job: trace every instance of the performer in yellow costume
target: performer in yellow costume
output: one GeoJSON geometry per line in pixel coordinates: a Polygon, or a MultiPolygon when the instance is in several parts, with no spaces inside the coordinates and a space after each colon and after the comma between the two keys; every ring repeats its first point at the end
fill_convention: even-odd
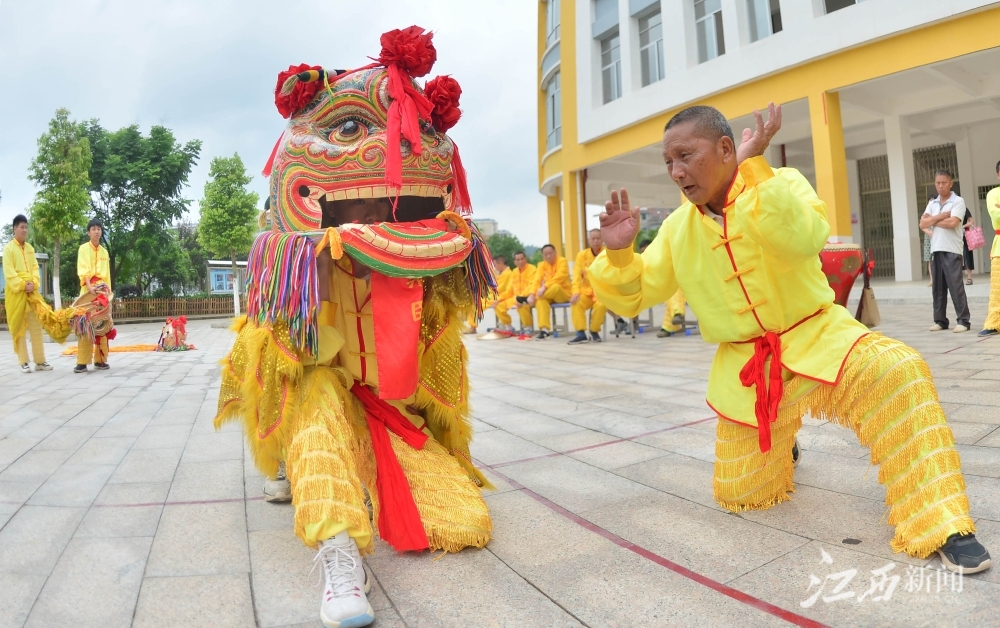
{"type": "MultiPolygon", "coordinates": [[[[103,226],[96,218],[88,223],[87,230],[89,241],[81,245],[78,250],[77,271],[81,286],[80,294],[96,293],[99,284],[103,284],[111,291],[110,260],[107,249],[99,243],[103,234],[103,226]]],[[[73,371],[77,373],[85,373],[89,364],[92,360],[96,369],[108,370],[108,337],[104,335],[96,336],[93,343],[85,334],[78,336],[77,365],[73,371]]]]}
{"type": "MultiPolygon", "coordinates": [[[[990,293],[988,310],[983,330],[979,331],[979,336],[988,336],[1000,334],[1000,187],[995,187],[987,193],[986,203],[995,235],[990,253],[991,265],[990,293]]],[[[998,178],[1000,178],[1000,162],[997,162],[996,169],[998,178]]]]}
{"type": "Polygon", "coordinates": [[[451,77],[437,77],[421,86],[412,79],[427,75],[436,57],[431,34],[416,26],[384,33],[377,62],[348,72],[303,65],[280,72],[274,98],[281,114],[290,119],[264,171],[271,179],[268,205],[275,231],[259,234],[250,253],[247,316],[236,321],[237,339],[224,364],[216,425],[240,420],[257,467],[274,482],[283,462],[294,507],[294,533],[314,550],[325,579],[319,618],[329,628],[368,626],[375,618],[366,596],[371,584],[361,557],[375,551],[375,533],[398,552],[428,549],[452,552],[488,544],[493,526],[480,490],[491,486],[471,462],[467,356],[461,338],[462,324],[472,312],[480,320],[482,304],[496,301],[496,280],[488,247],[467,216],[471,211],[464,172],[454,143],[445,132],[459,120],[458,85],[451,77]]]}
{"type": "Polygon", "coordinates": [[[888,522],[896,527],[892,548],[920,558],[938,551],[946,568],[971,574],[990,568],[990,554],[976,539],[958,455],[927,366],[915,349],[867,329],[833,301],[834,295],[822,273],[819,255],[830,233],[825,206],[802,175],[794,169],[773,170],[761,155],[780,124],[780,107],[771,106],[767,124],[758,112],[756,132],[746,129],[738,151],[728,121],[715,109],[701,106],[684,109],[666,124],[662,151],[670,175],[689,200],[666,220],[654,241],[640,257],[633,254],[632,243],[639,229],[639,208],[630,210],[626,191],[613,194],[600,218],[607,250],[592,265],[589,276],[599,298],[616,311],[633,315],[683,289],[698,318],[704,340],[719,344],[709,381],[707,401],[718,415],[714,492],[717,503],[730,510],[765,509],[788,499],[793,486],[792,444],[804,413],[853,429],[879,468],[879,481],[887,487],[888,522]]]}
{"type": "Polygon", "coordinates": [[[508,311],[509,307],[505,309],[501,307],[506,301],[513,299],[513,279],[514,273],[507,264],[505,256],[498,255],[493,258],[494,264],[494,268],[497,278],[497,299],[490,305],[494,310],[500,330],[506,332],[513,332],[512,319],[508,311]]]}
{"type": "Polygon", "coordinates": [[[580,344],[590,341],[601,342],[600,332],[606,318],[607,308],[597,300],[587,275],[587,270],[590,265],[604,248],[600,230],[595,228],[588,233],[588,247],[578,253],[573,270],[571,305],[572,322],[577,335],[567,344],[580,344]],[[587,310],[592,310],[589,328],[590,332],[590,340],[587,336],[587,326],[586,314],[587,310]]]}
{"type": "Polygon", "coordinates": [[[494,307],[498,319],[508,327],[508,331],[513,331],[512,320],[509,310],[516,307],[521,325],[521,334],[531,334],[533,330],[532,308],[528,303],[528,297],[532,294],[536,275],[536,267],[528,262],[524,251],[517,251],[514,255],[515,268],[511,272],[510,283],[507,291],[502,293],[494,307]]]}
{"type": "Polygon", "coordinates": [[[543,260],[537,267],[532,292],[527,301],[530,306],[536,306],[538,310],[538,333],[536,339],[544,339],[550,336],[552,329],[551,315],[552,304],[566,303],[570,300],[572,288],[567,260],[558,254],[553,244],[547,244],[542,247],[543,260]]]}
{"type": "Polygon", "coordinates": [[[17,215],[13,221],[14,239],[5,246],[3,252],[3,266],[5,282],[5,305],[8,327],[12,337],[16,355],[22,372],[31,373],[27,345],[29,335],[36,371],[49,371],[53,368],[47,363],[45,358],[41,323],[33,308],[29,304],[29,299],[37,303],[42,300],[39,294],[41,286],[38,264],[33,247],[26,240],[28,232],[28,221],[24,215],[17,215]]]}

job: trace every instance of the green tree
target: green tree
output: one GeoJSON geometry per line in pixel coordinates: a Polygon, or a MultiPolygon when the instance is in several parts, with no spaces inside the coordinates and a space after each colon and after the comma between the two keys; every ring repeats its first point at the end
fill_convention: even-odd
{"type": "Polygon", "coordinates": [[[150,293],[151,286],[154,282],[158,285],[155,296],[167,297],[172,296],[187,286],[193,273],[187,253],[181,248],[176,229],[168,229],[148,228],[141,233],[135,248],[130,256],[131,267],[135,269],[134,276],[138,288],[144,293],[150,293]]]}
{"type": "Polygon", "coordinates": [[[160,126],[152,126],[148,136],[144,136],[136,124],[111,133],[102,127],[96,119],[83,124],[93,155],[93,162],[90,170],[91,202],[94,212],[105,224],[112,282],[116,285],[142,235],[165,230],[186,212],[190,201],[181,197],[181,193],[200,154],[202,142],[195,140],[179,145],[170,129],[160,126]]]}
{"type": "Polygon", "coordinates": [[[80,230],[86,220],[86,213],[89,206],[88,188],[90,184],[89,171],[92,165],[92,155],[89,141],[78,124],[69,120],[69,112],[61,107],[50,122],[48,130],[38,140],[38,153],[31,163],[29,178],[40,188],[29,211],[31,222],[36,234],[51,243],[53,255],[53,283],[56,308],[61,307],[60,280],[62,243],[79,236],[80,230]]]}
{"type": "Polygon", "coordinates": [[[633,244],[634,250],[638,252],[642,243],[647,240],[651,242],[657,235],[660,229],[654,228],[650,229],[641,229],[635,239],[633,244]]]}
{"type": "Polygon", "coordinates": [[[188,258],[188,262],[191,268],[191,275],[186,289],[195,288],[195,292],[206,290],[207,280],[207,263],[209,256],[198,241],[198,229],[197,224],[183,222],[178,225],[177,231],[178,241],[188,258]]]}
{"type": "Polygon", "coordinates": [[[501,255],[505,257],[508,267],[513,267],[513,261],[514,253],[524,249],[523,245],[517,237],[511,234],[510,233],[496,233],[489,238],[487,242],[490,251],[494,256],[501,255]]]}
{"type": "Polygon", "coordinates": [[[235,296],[240,290],[237,258],[250,250],[257,228],[259,195],[245,188],[253,180],[246,172],[244,165],[238,154],[234,154],[231,158],[217,157],[213,159],[210,166],[209,181],[205,183],[204,196],[200,203],[201,216],[198,231],[198,241],[204,249],[214,255],[231,259],[234,282],[234,299],[238,314],[238,301],[235,296]]]}

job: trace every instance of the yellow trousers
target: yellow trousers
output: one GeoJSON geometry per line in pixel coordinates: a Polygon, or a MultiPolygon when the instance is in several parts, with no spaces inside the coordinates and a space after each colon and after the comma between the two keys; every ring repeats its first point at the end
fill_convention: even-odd
{"type": "Polygon", "coordinates": [[[595,297],[581,294],[579,299],[576,304],[571,306],[571,313],[574,330],[579,331],[584,331],[587,329],[586,310],[592,310],[589,329],[593,333],[599,333],[602,327],[606,317],[607,309],[604,305],[597,301],[595,297]]]}
{"type": "Polygon", "coordinates": [[[77,365],[87,365],[93,360],[94,363],[106,363],[108,354],[108,342],[106,336],[101,336],[96,347],[87,337],[78,337],[77,365]]]}
{"type": "Polygon", "coordinates": [[[984,329],[1000,330],[1000,257],[994,257],[991,261],[991,275],[990,282],[991,284],[989,302],[987,315],[984,324],[984,329]]]}
{"type": "Polygon", "coordinates": [[[524,329],[533,328],[532,307],[526,304],[518,304],[515,297],[499,301],[494,308],[498,319],[502,325],[512,325],[512,317],[509,310],[516,308],[522,328],[524,329]]]}
{"type": "Polygon", "coordinates": [[[685,315],[686,300],[682,291],[679,288],[675,293],[666,303],[666,309],[663,322],[661,326],[662,329],[669,332],[676,332],[681,331],[682,326],[672,324],[672,320],[675,315],[685,315]]]}
{"type": "Polygon", "coordinates": [[[535,305],[538,311],[539,329],[552,330],[551,317],[551,305],[554,303],[565,303],[570,300],[570,296],[562,286],[557,285],[547,288],[542,297],[538,297],[535,305]]]}
{"type": "MultiPolygon", "coordinates": [[[[375,482],[377,475],[370,437],[361,405],[346,388],[336,368],[307,367],[300,388],[300,410],[286,450],[286,468],[293,495],[295,533],[310,547],[346,529],[364,555],[374,550],[372,521],[378,521],[379,505],[375,482]],[[374,513],[370,519],[363,487],[367,487],[374,513]]],[[[406,476],[432,550],[442,549],[454,553],[467,546],[484,547],[489,540],[492,528],[491,520],[480,490],[454,457],[431,437],[420,450],[413,449],[390,431],[391,445],[406,476]]]]}
{"type": "Polygon", "coordinates": [[[793,467],[791,450],[804,413],[851,428],[871,453],[871,464],[879,466],[879,482],[885,485],[889,525],[896,525],[892,548],[923,559],[942,546],[950,534],[974,532],[959,458],[927,365],[915,350],[896,340],[873,333],[862,338],[847,359],[840,382],[834,387],[796,376],[788,380],[776,423],[772,424],[772,448],[767,454],[760,453],[757,429],[720,418],[717,429],[714,496],[719,504],[732,511],[765,509],[786,500],[793,489],[793,467]]]}
{"type": "Polygon", "coordinates": [[[29,306],[25,309],[25,313],[27,328],[27,333],[21,336],[14,344],[15,351],[20,365],[29,363],[27,346],[29,335],[31,344],[33,360],[36,365],[41,364],[46,362],[44,351],[42,328],[41,323],[29,306]]]}

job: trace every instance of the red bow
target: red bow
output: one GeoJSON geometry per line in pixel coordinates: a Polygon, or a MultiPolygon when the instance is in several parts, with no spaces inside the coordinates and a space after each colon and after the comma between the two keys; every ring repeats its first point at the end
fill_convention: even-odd
{"type": "Polygon", "coordinates": [[[781,375],[781,338],[776,332],[767,332],[754,340],[754,353],[740,372],[740,380],[744,387],[756,386],[755,415],[757,419],[760,451],[765,454],[771,447],[771,424],[777,420],[778,409],[783,392],[783,381],[781,375]],[[771,361],[769,374],[765,363],[770,356],[771,361]]]}
{"type": "Polygon", "coordinates": [[[364,406],[375,458],[377,475],[376,483],[379,505],[378,529],[381,537],[397,551],[424,550],[430,546],[407,479],[392,448],[387,429],[391,430],[407,444],[415,449],[422,449],[428,436],[417,428],[394,407],[376,396],[368,387],[355,382],[351,390],[364,406]]]}
{"type": "Polygon", "coordinates": [[[172,327],[175,331],[186,335],[186,323],[187,321],[186,316],[183,315],[177,318],[167,318],[166,324],[172,327]]]}

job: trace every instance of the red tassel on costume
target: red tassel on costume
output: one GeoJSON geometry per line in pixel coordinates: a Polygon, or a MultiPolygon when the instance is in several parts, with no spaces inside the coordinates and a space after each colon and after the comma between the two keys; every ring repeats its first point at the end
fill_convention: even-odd
{"type": "Polygon", "coordinates": [[[408,482],[392,448],[388,431],[392,431],[408,445],[416,449],[422,449],[428,437],[416,427],[394,407],[374,395],[369,388],[355,382],[351,390],[364,406],[376,463],[377,476],[376,485],[379,503],[378,531],[381,537],[397,551],[414,551],[426,549],[430,546],[408,482]]]}
{"type": "Polygon", "coordinates": [[[765,453],[771,449],[771,424],[777,420],[778,409],[783,393],[783,381],[781,377],[781,343],[780,336],[773,332],[768,332],[754,340],[754,353],[741,370],[739,375],[742,385],[746,387],[756,387],[755,415],[757,420],[760,452],[765,453]],[[771,361],[769,372],[766,363],[769,357],[771,361]]]}
{"type": "Polygon", "coordinates": [[[472,208],[467,185],[466,172],[462,163],[457,145],[452,139],[453,151],[452,169],[454,181],[453,196],[455,202],[454,211],[462,215],[466,215],[471,214],[472,208]]]}
{"type": "Polygon", "coordinates": [[[267,161],[262,172],[263,176],[270,177],[272,170],[274,161],[282,139],[284,135],[284,132],[278,139],[275,144],[267,161]]]}

